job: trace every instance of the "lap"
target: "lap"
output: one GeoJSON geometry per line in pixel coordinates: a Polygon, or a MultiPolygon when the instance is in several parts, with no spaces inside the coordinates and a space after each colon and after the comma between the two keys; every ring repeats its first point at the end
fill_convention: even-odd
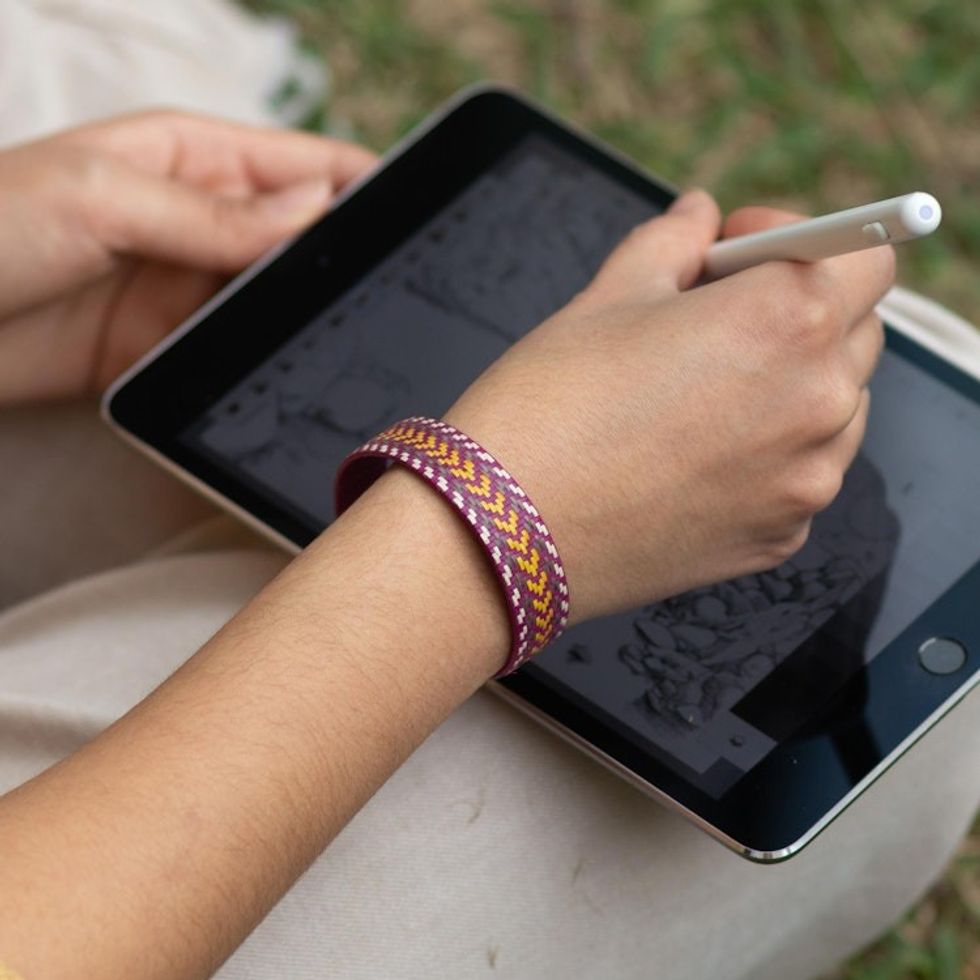
{"type": "MultiPolygon", "coordinates": [[[[262,975],[367,977],[559,977],[784,978],[814,975],[880,932],[934,877],[966,828],[977,802],[979,696],[964,702],[798,857],[778,867],[751,866],[484,691],[453,714],[385,785],[218,974],[226,980],[262,975]]],[[[169,556],[81,581],[0,616],[0,789],[9,788],[83,743],[170,674],[283,564],[281,555],[255,549],[169,556]]]]}
{"type": "Polygon", "coordinates": [[[5,549],[0,569],[0,608],[77,578],[136,560],[193,525],[216,515],[216,509],[154,464],[123,444],[100,420],[95,403],[77,402],[3,410],[0,414],[0,456],[6,477],[0,507],[0,535],[5,549]]]}

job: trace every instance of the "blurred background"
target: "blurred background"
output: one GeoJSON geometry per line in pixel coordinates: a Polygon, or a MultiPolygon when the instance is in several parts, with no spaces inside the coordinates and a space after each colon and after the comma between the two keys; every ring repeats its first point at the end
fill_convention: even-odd
{"type": "MultiPolygon", "coordinates": [[[[980,4],[974,0],[438,0],[247,0],[253,12],[285,14],[300,28],[303,45],[327,63],[332,81],[329,97],[309,111],[304,124],[361,140],[380,152],[460,87],[485,78],[511,83],[610,142],[648,168],[681,186],[700,185],[713,191],[725,209],[756,201],[819,214],[918,189],[934,192],[945,208],[941,233],[900,250],[900,280],[980,324],[980,196],[980,4]]],[[[880,942],[834,975],[849,980],[980,980],[980,825],[930,894],[880,942]]]]}
{"type": "Polygon", "coordinates": [[[332,95],[307,120],[384,149],[459,87],[487,77],[512,84],[611,142],[651,170],[682,186],[701,185],[713,191],[726,209],[758,201],[818,214],[918,189],[934,192],[946,209],[941,234],[900,251],[900,280],[980,324],[980,198],[976,193],[980,162],[980,4],[973,0],[541,0],[247,0],[253,10],[286,14],[300,26],[305,44],[327,60],[332,77],[332,95]]]}

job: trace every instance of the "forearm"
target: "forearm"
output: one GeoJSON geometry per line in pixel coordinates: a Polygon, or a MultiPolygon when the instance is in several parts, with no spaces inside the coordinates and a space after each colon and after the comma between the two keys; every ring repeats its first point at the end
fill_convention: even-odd
{"type": "Polygon", "coordinates": [[[205,977],[226,957],[329,841],[431,730],[503,664],[508,644],[507,616],[484,558],[455,514],[410,473],[390,473],[155,693],[82,751],[0,800],[0,864],[5,892],[18,896],[0,918],[0,953],[32,980],[74,976],[205,977]]]}

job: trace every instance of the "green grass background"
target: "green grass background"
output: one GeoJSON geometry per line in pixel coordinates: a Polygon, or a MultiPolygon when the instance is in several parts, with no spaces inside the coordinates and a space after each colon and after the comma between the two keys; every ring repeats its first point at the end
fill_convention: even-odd
{"type": "MultiPolygon", "coordinates": [[[[900,249],[900,280],[980,324],[980,199],[976,194],[980,160],[980,1],[972,0],[461,0],[247,0],[252,9],[291,16],[311,49],[326,58],[333,77],[333,93],[308,121],[383,150],[458,88],[484,78],[511,83],[598,134],[672,182],[712,189],[725,209],[761,201],[816,214],[922,188],[936,194],[946,209],[942,230],[931,238],[900,249]]],[[[849,980],[980,980],[980,827],[976,828],[933,891],[878,943],[834,975],[849,980]]]]}
{"type": "Polygon", "coordinates": [[[766,202],[817,214],[920,188],[938,195],[947,213],[939,234],[900,251],[900,279],[980,323],[977,261],[980,256],[980,200],[976,193],[980,161],[980,2],[974,0],[584,0],[249,0],[252,8],[288,14],[299,23],[310,46],[328,57],[335,89],[321,122],[350,133],[378,150],[385,148],[460,86],[487,77],[512,83],[618,146],[650,169],[679,184],[706,186],[729,209],[748,202],[766,202]]]}

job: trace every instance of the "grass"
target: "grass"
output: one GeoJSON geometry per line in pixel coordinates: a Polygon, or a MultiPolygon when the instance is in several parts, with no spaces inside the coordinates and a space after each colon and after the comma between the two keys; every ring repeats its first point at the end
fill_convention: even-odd
{"type": "MultiPolygon", "coordinates": [[[[513,84],[610,141],[654,171],[680,184],[710,187],[726,209],[748,202],[767,202],[814,214],[916,189],[932,190],[947,208],[941,233],[900,251],[900,279],[980,324],[980,290],[975,279],[980,251],[980,197],[975,195],[980,152],[980,6],[970,0],[492,0],[247,0],[253,10],[290,15],[301,27],[306,44],[327,58],[333,77],[333,96],[309,121],[384,149],[461,85],[489,77],[513,84]]],[[[884,939],[834,974],[840,980],[980,980],[980,823],[937,885],[884,939]]]]}
{"type": "Polygon", "coordinates": [[[980,976],[980,821],[971,835],[965,840],[940,881],[902,920],[874,945],[833,974],[828,980],[978,980],[980,976]]]}
{"type": "Polygon", "coordinates": [[[334,76],[334,93],[322,121],[382,150],[461,85],[487,77],[512,83],[612,142],[656,172],[682,185],[700,184],[714,191],[726,209],[748,202],[769,202],[815,214],[919,188],[933,191],[947,207],[943,229],[937,236],[901,251],[901,280],[980,323],[980,292],[975,279],[980,247],[980,197],[973,195],[980,158],[980,5],[961,0],[512,0],[248,0],[253,8],[289,14],[299,23],[309,44],[327,56],[334,76]]]}

